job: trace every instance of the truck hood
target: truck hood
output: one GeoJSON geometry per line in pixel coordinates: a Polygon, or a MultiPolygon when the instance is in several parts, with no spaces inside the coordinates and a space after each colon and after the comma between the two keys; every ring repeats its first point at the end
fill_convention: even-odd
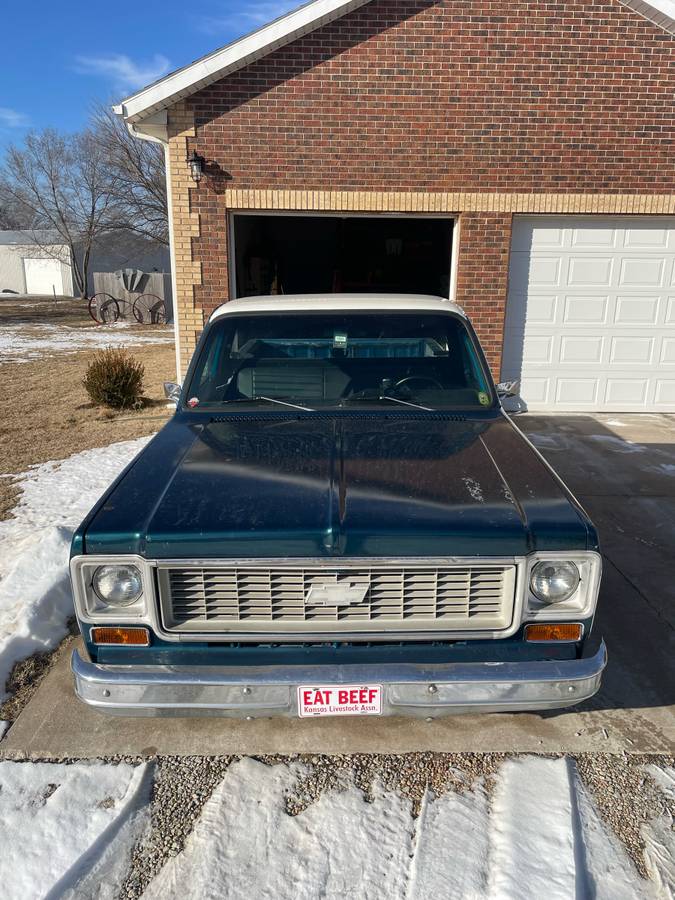
{"type": "Polygon", "coordinates": [[[98,504],[82,526],[83,549],[88,553],[134,552],[152,558],[391,556],[515,556],[537,549],[585,549],[596,544],[591,524],[570,494],[512,423],[501,413],[477,419],[447,414],[384,414],[367,411],[351,414],[234,414],[195,423],[188,415],[177,415],[147,447],[98,504]]]}

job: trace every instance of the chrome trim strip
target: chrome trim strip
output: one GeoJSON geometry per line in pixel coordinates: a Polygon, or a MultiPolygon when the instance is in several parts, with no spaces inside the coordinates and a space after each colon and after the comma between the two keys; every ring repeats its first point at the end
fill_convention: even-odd
{"type": "Polygon", "coordinates": [[[111,714],[132,716],[209,715],[240,717],[297,716],[297,687],[315,684],[383,684],[382,714],[433,717],[457,713],[564,708],[588,698],[598,690],[607,658],[605,645],[602,641],[594,656],[575,660],[493,663],[402,664],[238,667],[128,666],[99,665],[83,660],[77,651],[73,652],[71,663],[77,696],[85,703],[111,714]]]}

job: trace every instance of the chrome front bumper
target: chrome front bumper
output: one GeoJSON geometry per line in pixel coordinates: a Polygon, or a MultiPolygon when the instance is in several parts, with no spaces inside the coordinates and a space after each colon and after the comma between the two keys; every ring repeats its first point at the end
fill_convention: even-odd
{"type": "Polygon", "coordinates": [[[86,661],[74,650],[71,663],[78,697],[86,703],[110,714],[129,716],[202,716],[213,715],[248,718],[298,715],[297,690],[298,686],[356,684],[383,686],[382,714],[436,718],[447,714],[565,708],[591,697],[598,689],[607,658],[605,645],[602,641],[595,655],[576,660],[505,663],[452,663],[432,665],[402,664],[238,667],[126,666],[99,665],[86,661]]]}

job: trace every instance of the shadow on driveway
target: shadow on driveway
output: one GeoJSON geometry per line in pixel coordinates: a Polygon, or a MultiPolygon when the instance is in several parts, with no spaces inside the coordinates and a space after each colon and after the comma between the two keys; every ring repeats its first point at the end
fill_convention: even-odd
{"type": "Polygon", "coordinates": [[[545,415],[526,414],[514,420],[571,489],[598,528],[604,560],[603,579],[595,627],[602,633],[608,645],[609,661],[600,693],[576,709],[635,709],[673,706],[675,695],[675,417],[660,415],[545,415]]]}

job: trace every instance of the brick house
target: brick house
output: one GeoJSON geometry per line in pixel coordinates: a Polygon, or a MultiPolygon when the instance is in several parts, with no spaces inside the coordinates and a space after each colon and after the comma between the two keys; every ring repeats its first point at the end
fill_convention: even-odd
{"type": "Polygon", "coordinates": [[[471,316],[497,377],[522,377],[524,398],[531,409],[675,411],[675,170],[673,161],[675,6],[671,0],[367,0],[317,0],[174,73],[125,100],[116,110],[139,136],[165,143],[170,193],[178,369],[184,371],[208,313],[229,298],[253,294],[376,290],[431,293],[456,299],[471,316]],[[193,151],[203,158],[203,177],[193,181],[187,158],[193,151]]]}

